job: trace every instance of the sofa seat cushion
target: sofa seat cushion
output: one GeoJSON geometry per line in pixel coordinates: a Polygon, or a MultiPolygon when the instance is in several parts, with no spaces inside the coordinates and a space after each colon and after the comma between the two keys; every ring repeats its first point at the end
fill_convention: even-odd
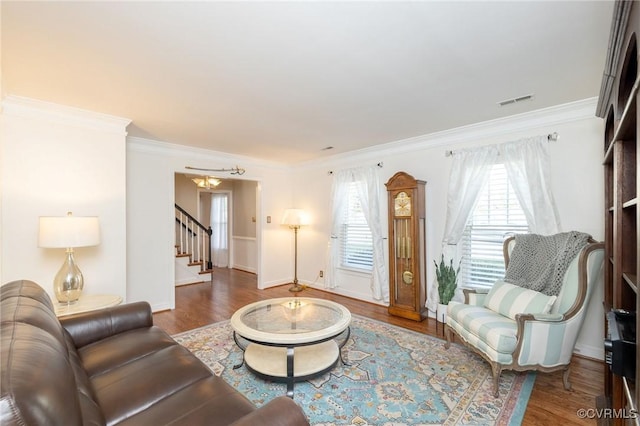
{"type": "Polygon", "coordinates": [[[211,371],[185,348],[178,344],[159,328],[155,326],[127,331],[82,347],[78,351],[86,371],[90,373],[90,380],[99,405],[102,409],[107,425],[122,424],[191,424],[226,425],[255,410],[254,405],[221,378],[212,375],[211,371]],[[127,395],[126,399],[121,398],[123,394],[127,395]]]}
{"type": "Polygon", "coordinates": [[[495,352],[510,355],[515,349],[517,342],[516,334],[517,332],[517,325],[515,321],[482,306],[474,306],[452,301],[448,307],[448,312],[447,321],[450,326],[459,325],[459,327],[454,327],[460,336],[469,341],[479,341],[483,342],[495,352]]]}
{"type": "Polygon", "coordinates": [[[182,425],[188,426],[195,425],[206,425],[210,426],[229,425],[255,410],[252,403],[222,379],[216,376],[210,376],[194,383],[165,397],[161,404],[156,404],[137,414],[122,421],[119,425],[146,425],[169,424],[173,426],[182,425]]]}

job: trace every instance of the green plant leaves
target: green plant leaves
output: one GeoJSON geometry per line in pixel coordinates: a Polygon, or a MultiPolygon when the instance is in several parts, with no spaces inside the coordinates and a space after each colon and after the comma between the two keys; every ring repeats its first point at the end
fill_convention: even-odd
{"type": "Polygon", "coordinates": [[[434,263],[436,267],[436,273],[438,284],[438,293],[441,304],[448,304],[454,296],[457,285],[457,277],[460,270],[460,263],[456,271],[453,265],[453,260],[451,259],[448,266],[444,260],[444,256],[443,254],[439,265],[434,259],[434,263]]]}

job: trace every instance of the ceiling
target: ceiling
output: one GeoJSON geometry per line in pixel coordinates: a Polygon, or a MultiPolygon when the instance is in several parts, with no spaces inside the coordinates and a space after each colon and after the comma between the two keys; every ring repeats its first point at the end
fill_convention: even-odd
{"type": "Polygon", "coordinates": [[[284,163],[297,163],[587,98],[599,95],[614,4],[610,1],[412,2],[246,2],[105,2],[16,2],[3,0],[0,4],[2,23],[2,94],[38,99],[131,119],[129,135],[284,163]],[[533,99],[501,107],[498,102],[533,93],[533,99]]]}

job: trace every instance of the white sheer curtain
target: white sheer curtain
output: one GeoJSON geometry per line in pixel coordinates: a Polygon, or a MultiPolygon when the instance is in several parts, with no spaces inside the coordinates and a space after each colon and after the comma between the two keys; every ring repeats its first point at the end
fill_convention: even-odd
{"type": "MultiPolygon", "coordinates": [[[[548,142],[546,135],[506,143],[456,151],[453,155],[453,160],[448,191],[447,212],[442,252],[447,259],[457,259],[457,248],[480,191],[486,182],[492,165],[498,162],[504,162],[508,178],[525,213],[530,232],[547,235],[560,232],[560,223],[550,185],[548,142]]],[[[437,282],[434,278],[429,290],[427,307],[435,312],[438,302],[437,282]]]]}
{"type": "Polygon", "coordinates": [[[228,234],[228,194],[222,193],[213,193],[211,200],[211,223],[212,233],[211,237],[212,255],[212,262],[214,267],[229,267],[228,234]]]}
{"type": "Polygon", "coordinates": [[[389,302],[389,297],[388,278],[386,264],[384,256],[384,237],[382,229],[382,223],[380,215],[380,183],[377,165],[372,167],[353,169],[354,181],[359,183],[356,187],[357,191],[363,210],[364,215],[372,235],[373,249],[373,268],[371,282],[372,297],[376,300],[380,300],[384,302],[389,302]]]}
{"type": "Polygon", "coordinates": [[[329,265],[325,279],[325,288],[335,288],[340,286],[336,272],[340,264],[341,255],[340,253],[341,243],[340,239],[342,235],[341,231],[343,224],[344,215],[342,214],[343,210],[346,206],[349,189],[349,185],[352,180],[352,175],[349,170],[334,172],[332,185],[331,198],[332,202],[331,207],[332,218],[331,225],[331,232],[328,251],[328,265],[329,265]]]}
{"type": "Polygon", "coordinates": [[[561,227],[559,217],[551,189],[550,180],[548,144],[547,136],[539,136],[534,138],[524,139],[512,143],[508,143],[501,146],[501,151],[509,180],[525,214],[530,231],[537,234],[548,235],[559,233],[561,227]]]}
{"type": "MultiPolygon", "coordinates": [[[[447,212],[442,250],[446,259],[457,259],[457,245],[461,238],[466,225],[476,203],[478,196],[486,181],[492,166],[497,161],[499,154],[496,146],[486,146],[473,149],[459,150],[454,153],[449,183],[447,201],[447,212]]],[[[435,312],[439,301],[439,297],[437,289],[437,280],[434,279],[428,292],[427,303],[428,309],[435,312]]]]}
{"type": "Polygon", "coordinates": [[[498,151],[496,146],[488,146],[475,149],[456,151],[453,156],[453,162],[450,177],[447,202],[447,212],[443,244],[454,245],[459,242],[477,199],[478,195],[487,179],[492,166],[498,161],[498,151]]]}
{"type": "Polygon", "coordinates": [[[332,232],[329,244],[329,273],[325,281],[325,287],[334,288],[339,285],[336,272],[340,264],[341,229],[343,224],[343,212],[346,205],[350,184],[355,183],[357,192],[365,218],[372,234],[373,250],[373,267],[371,279],[372,298],[385,302],[389,301],[388,277],[384,255],[384,237],[380,212],[380,194],[381,188],[377,166],[356,168],[335,172],[332,190],[332,232]]]}

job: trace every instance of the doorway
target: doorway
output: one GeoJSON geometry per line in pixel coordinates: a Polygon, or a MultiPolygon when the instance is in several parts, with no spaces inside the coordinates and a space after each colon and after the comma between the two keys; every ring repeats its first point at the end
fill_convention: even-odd
{"type": "Polygon", "coordinates": [[[199,188],[191,179],[205,177],[202,175],[175,173],[175,203],[186,210],[207,228],[211,225],[212,233],[212,247],[211,258],[215,272],[215,267],[226,267],[254,273],[258,280],[259,268],[259,225],[256,220],[260,208],[259,185],[257,181],[238,179],[215,178],[220,182],[213,188],[199,188]],[[226,212],[226,219],[218,213],[212,218],[212,214],[217,210],[226,212]]]}

